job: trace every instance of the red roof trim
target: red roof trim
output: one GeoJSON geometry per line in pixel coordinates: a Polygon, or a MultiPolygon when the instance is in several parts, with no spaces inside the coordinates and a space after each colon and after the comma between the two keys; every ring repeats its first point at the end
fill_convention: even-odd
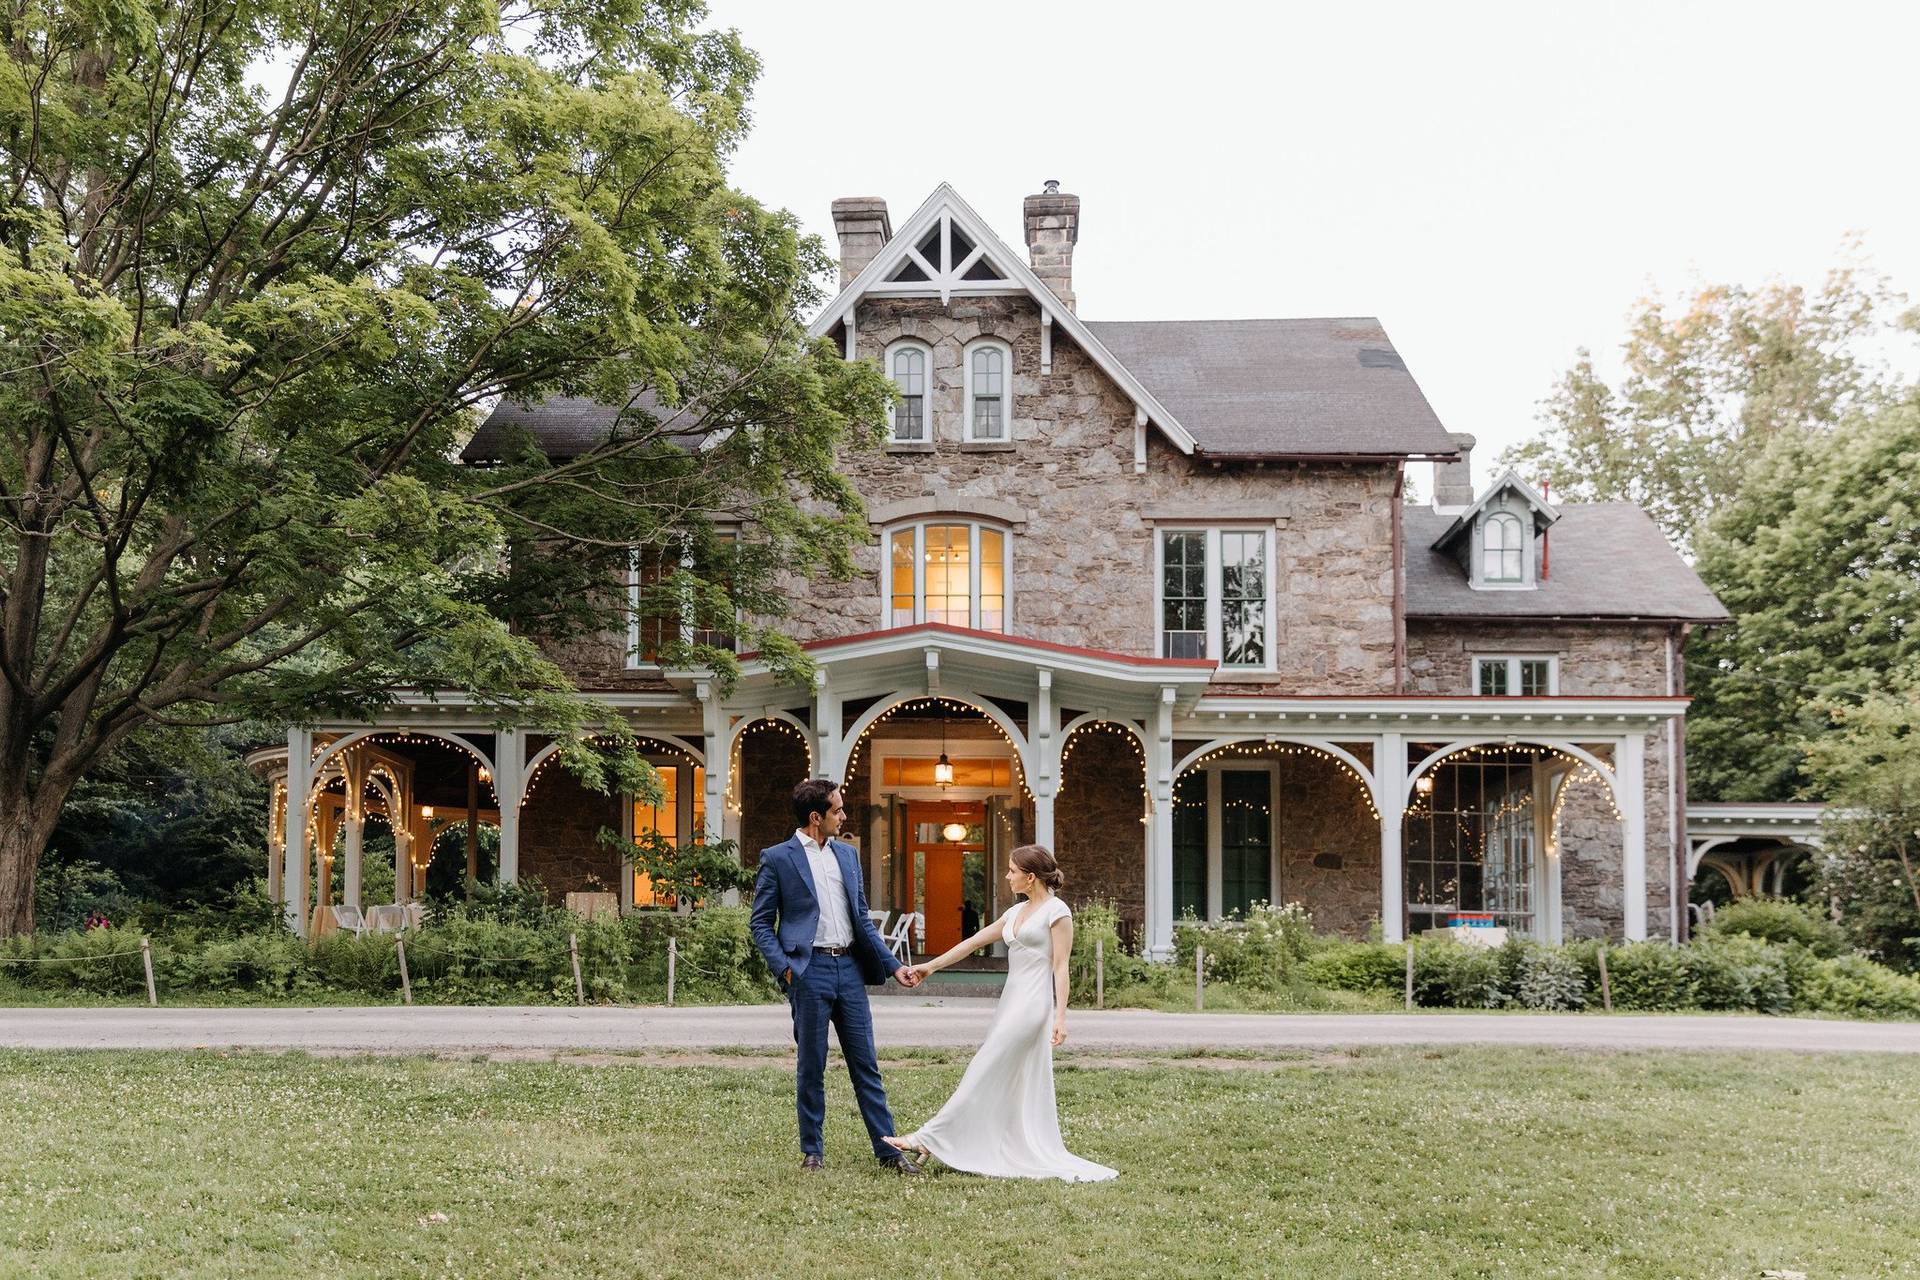
{"type": "Polygon", "coordinates": [[[1503,695],[1408,693],[1367,694],[1363,693],[1299,693],[1281,689],[1263,690],[1208,691],[1207,697],[1264,697],[1309,700],[1353,701],[1370,700],[1393,702],[1432,700],[1458,701],[1467,700],[1484,703],[1629,701],[1640,702],[1670,702],[1687,703],[1694,699],[1689,695],[1590,694],[1576,695],[1503,695]]]}

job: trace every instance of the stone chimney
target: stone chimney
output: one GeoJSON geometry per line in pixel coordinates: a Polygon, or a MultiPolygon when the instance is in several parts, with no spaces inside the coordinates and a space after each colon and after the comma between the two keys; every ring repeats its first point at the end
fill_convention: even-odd
{"type": "Polygon", "coordinates": [[[875,258],[891,237],[892,231],[886,202],[883,198],[868,196],[841,197],[833,201],[832,212],[840,249],[840,283],[842,290],[875,258]]]}
{"type": "Polygon", "coordinates": [[[1070,312],[1075,311],[1075,296],[1072,289],[1072,258],[1079,231],[1080,200],[1078,196],[1060,193],[1058,180],[1046,180],[1043,193],[1026,196],[1024,203],[1024,227],[1032,269],[1070,312]]]}
{"type": "Polygon", "coordinates": [[[1433,505],[1437,508],[1463,508],[1472,504],[1475,494],[1471,471],[1471,453],[1477,442],[1473,435],[1463,432],[1449,432],[1460,454],[1458,461],[1435,463],[1433,505]]]}

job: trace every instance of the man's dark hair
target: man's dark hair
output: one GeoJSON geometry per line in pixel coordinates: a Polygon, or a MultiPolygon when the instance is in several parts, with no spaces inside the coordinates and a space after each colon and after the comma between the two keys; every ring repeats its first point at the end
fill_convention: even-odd
{"type": "Polygon", "coordinates": [[[818,813],[824,816],[831,807],[830,794],[838,788],[838,783],[826,778],[811,778],[800,783],[792,792],[792,808],[796,826],[803,827],[809,825],[813,814],[818,813]]]}

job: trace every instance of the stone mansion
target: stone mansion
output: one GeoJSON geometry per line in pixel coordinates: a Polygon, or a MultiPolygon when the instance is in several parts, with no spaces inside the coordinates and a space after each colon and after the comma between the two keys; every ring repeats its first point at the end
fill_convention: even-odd
{"type": "MultiPolygon", "coordinates": [[[[1492,922],[1537,938],[1680,936],[1691,868],[1685,816],[1683,651],[1691,628],[1725,621],[1724,609],[1641,510],[1628,504],[1555,504],[1515,473],[1471,483],[1472,438],[1442,425],[1377,319],[1363,317],[1198,321],[1096,321],[1077,314],[1072,270],[1082,202],[1052,184],[1024,201],[1025,252],[1016,251],[945,184],[896,225],[882,199],[836,200],[841,291],[812,324],[851,360],[877,361],[899,390],[886,447],[845,459],[872,525],[854,580],[811,584],[790,625],[817,667],[811,684],[786,683],[750,654],[734,687],[651,662],[648,620],[559,655],[583,688],[628,716],[666,785],[660,806],[593,794],[550,765],[552,745],[445,700],[406,699],[376,723],[326,722],[296,729],[255,761],[308,806],[278,804],[270,833],[274,885],[303,929],[327,896],[335,858],[357,903],[366,822],[391,821],[403,901],[418,895],[431,857],[460,858],[463,841],[436,840],[448,822],[497,824],[500,878],[537,877],[550,893],[605,886],[629,906],[652,903],[652,887],[595,838],[601,829],[736,839],[747,860],[788,833],[787,792],[808,773],[844,780],[849,838],[860,850],[873,906],[924,912],[924,949],[938,952],[1007,905],[1001,874],[1009,848],[1033,840],[1056,849],[1072,901],[1111,900],[1140,947],[1164,955],[1182,914],[1218,919],[1262,901],[1303,903],[1323,930],[1397,938],[1456,920],[1492,922]],[[1432,501],[1406,501],[1410,465],[1433,463],[1432,501]]],[[[556,457],[593,448],[621,410],[587,401],[500,405],[466,447],[463,460],[481,466],[526,432],[556,457]]]]}

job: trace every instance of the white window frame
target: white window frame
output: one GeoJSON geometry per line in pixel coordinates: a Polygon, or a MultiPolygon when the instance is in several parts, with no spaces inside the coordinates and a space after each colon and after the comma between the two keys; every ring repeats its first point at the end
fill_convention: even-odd
{"type": "Polygon", "coordinates": [[[1222,671],[1269,673],[1276,671],[1276,541],[1272,524],[1247,524],[1210,525],[1156,525],[1153,558],[1155,656],[1165,654],[1164,605],[1164,551],[1167,534],[1204,534],[1206,538],[1206,658],[1219,663],[1222,671]],[[1223,564],[1221,550],[1221,533],[1263,533],[1266,576],[1266,597],[1264,603],[1264,662],[1259,665],[1231,665],[1224,663],[1223,608],[1223,564]]]}
{"type": "MultiPolygon", "coordinates": [[[[627,573],[627,600],[629,612],[625,665],[627,670],[660,670],[661,663],[643,660],[639,653],[641,644],[639,607],[640,581],[640,557],[648,548],[637,545],[629,547],[629,561],[627,573]]],[[[680,641],[691,644],[696,630],[691,600],[681,606],[680,641]]],[[[695,567],[691,536],[682,535],[681,569],[691,569],[695,567]]],[[[716,534],[722,540],[730,541],[738,538],[737,530],[724,526],[716,534]]],[[[737,632],[740,615],[736,610],[735,620],[737,632]]]]}
{"type": "Polygon", "coordinates": [[[1223,917],[1223,816],[1222,775],[1227,772],[1264,773],[1268,779],[1269,807],[1269,903],[1285,902],[1281,880],[1281,851],[1278,836],[1280,824],[1280,768],[1279,761],[1256,759],[1212,761],[1204,765],[1208,811],[1206,845],[1206,911],[1209,922],[1219,922],[1223,917]]]}
{"type": "Polygon", "coordinates": [[[1532,540],[1529,517],[1498,507],[1482,514],[1474,531],[1472,555],[1473,570],[1470,581],[1482,589],[1502,590],[1528,589],[1534,586],[1532,568],[1532,540]],[[1488,553],[1487,534],[1495,520],[1510,519],[1517,525],[1520,540],[1518,548],[1519,576],[1514,578],[1492,578],[1485,573],[1488,553]]]}
{"type": "Polygon", "coordinates": [[[924,360],[922,436],[916,439],[895,435],[896,419],[890,415],[888,426],[889,443],[915,445],[932,445],[935,437],[933,410],[934,369],[933,352],[928,344],[917,339],[901,339],[887,346],[883,354],[883,370],[889,382],[896,386],[893,362],[897,353],[906,350],[918,352],[924,360]]]}
{"type": "Polygon", "coordinates": [[[926,623],[926,527],[931,526],[960,526],[969,529],[969,629],[981,630],[982,530],[990,530],[1002,536],[1002,627],[994,634],[1011,634],[1014,615],[1013,532],[1004,525],[971,517],[935,515],[887,526],[883,532],[881,550],[880,624],[882,629],[926,623]],[[910,623],[896,623],[893,618],[893,542],[896,535],[911,529],[913,533],[914,555],[913,615],[910,623]]]}
{"type": "Polygon", "coordinates": [[[987,443],[1010,443],[1012,439],[1013,353],[1009,344],[997,338],[981,338],[967,344],[963,350],[962,373],[965,392],[963,439],[968,442],[987,443]],[[999,351],[1003,362],[1003,387],[1000,406],[1000,434],[995,437],[975,434],[975,396],[973,362],[976,354],[987,350],[999,351]]]}
{"type": "Polygon", "coordinates": [[[1524,662],[1546,662],[1548,669],[1548,696],[1557,696],[1559,691],[1559,668],[1557,655],[1518,653],[1479,653],[1471,655],[1470,681],[1474,696],[1521,696],[1520,664],[1524,662]],[[1509,695],[1492,695],[1483,693],[1481,686],[1481,666],[1482,662],[1504,662],[1506,666],[1509,695]]]}

